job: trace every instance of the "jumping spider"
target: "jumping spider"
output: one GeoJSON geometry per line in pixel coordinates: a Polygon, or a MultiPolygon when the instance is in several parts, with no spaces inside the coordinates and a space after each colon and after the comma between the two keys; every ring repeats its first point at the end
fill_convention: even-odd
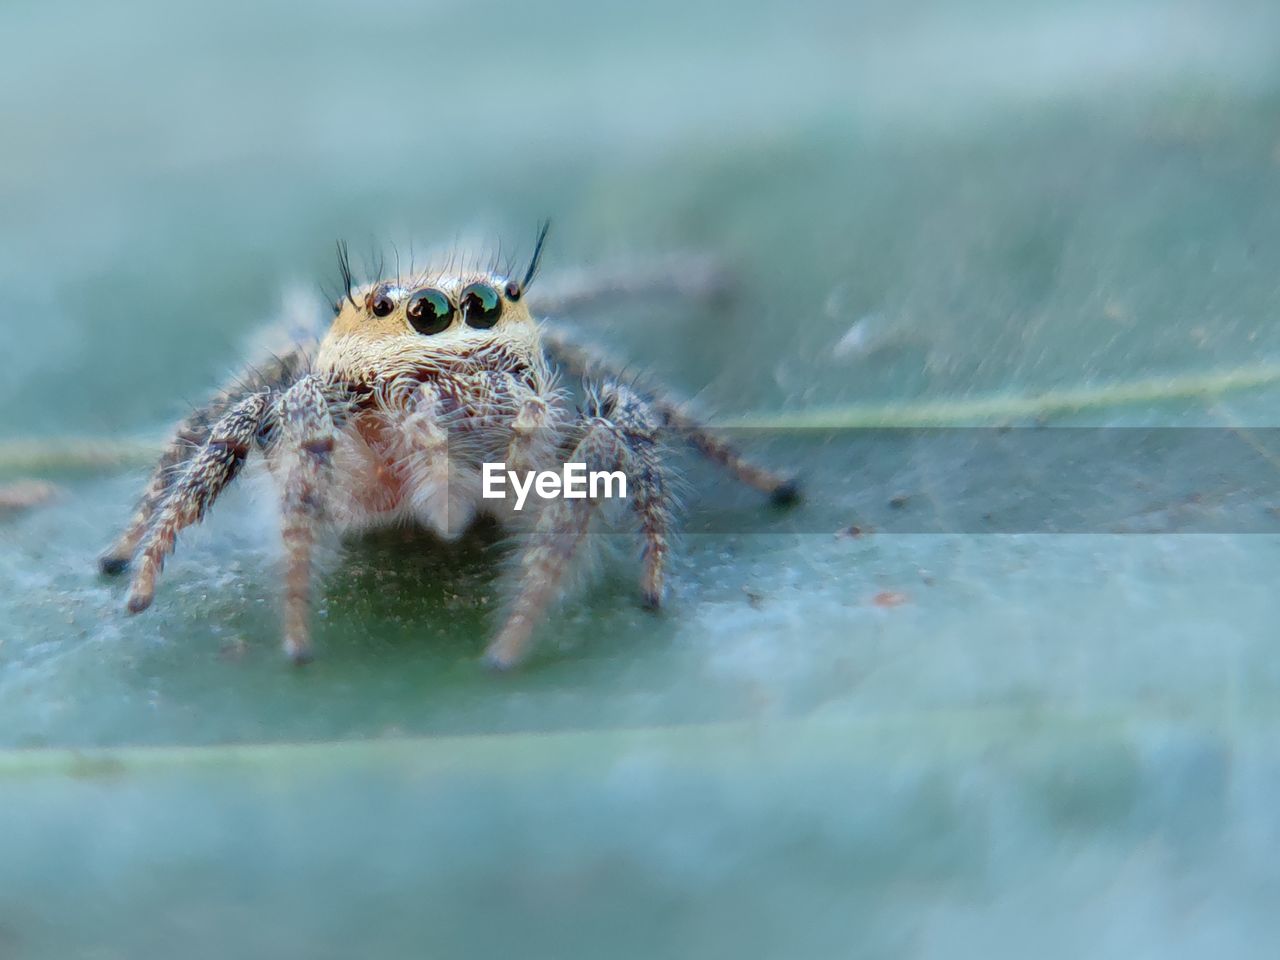
{"type": "MultiPolygon", "coordinates": [[[[199,521],[220,493],[235,479],[254,446],[263,453],[278,490],[285,553],[283,647],[298,664],[311,658],[309,620],[314,546],[323,527],[351,530],[409,519],[452,539],[480,512],[503,515],[503,503],[479,498],[480,464],[501,459],[515,470],[582,462],[591,470],[622,470],[632,482],[631,503],[643,541],[642,594],[649,606],[661,604],[672,514],[669,485],[660,455],[659,432],[670,430],[741,480],[784,504],[797,496],[795,482],[751,463],[664,393],[623,383],[618,366],[580,345],[557,327],[536,321],[525,297],[538,266],[546,230],[544,225],[522,280],[480,270],[435,269],[355,287],[344,247],[339,250],[346,292],[324,337],[298,339],[287,352],[243,373],[180,424],[155,468],[131,523],[99,561],[103,573],[115,574],[134,564],[126,608],[134,614],[150,606],[161,569],[181,530],[199,521]],[[584,409],[575,412],[556,383],[557,370],[592,379],[584,409]]],[[[590,498],[548,500],[521,548],[512,603],[485,656],[490,665],[506,668],[519,662],[581,545],[597,505],[590,498]]],[[[565,312],[590,302],[662,288],[684,292],[714,284],[704,265],[678,264],[622,277],[584,279],[537,303],[540,315],[565,312]]]]}

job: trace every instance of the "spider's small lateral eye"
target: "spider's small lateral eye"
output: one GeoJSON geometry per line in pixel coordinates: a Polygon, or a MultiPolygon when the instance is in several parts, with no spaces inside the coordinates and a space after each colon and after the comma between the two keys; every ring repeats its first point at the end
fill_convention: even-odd
{"type": "Polygon", "coordinates": [[[523,293],[523,289],[518,280],[511,279],[506,282],[504,289],[505,296],[513,302],[519,301],[523,293]]]}
{"type": "Polygon", "coordinates": [[[395,301],[383,290],[373,290],[366,299],[366,309],[378,318],[385,317],[395,310],[395,301]]]}
{"type": "Polygon", "coordinates": [[[502,300],[496,289],[487,283],[477,282],[468,285],[462,290],[459,301],[466,323],[473,328],[485,329],[494,326],[502,313],[502,300]]]}
{"type": "Polygon", "coordinates": [[[406,311],[408,319],[417,332],[428,335],[441,332],[451,324],[454,314],[454,307],[446,294],[439,290],[429,288],[415,292],[410,299],[406,311]]]}

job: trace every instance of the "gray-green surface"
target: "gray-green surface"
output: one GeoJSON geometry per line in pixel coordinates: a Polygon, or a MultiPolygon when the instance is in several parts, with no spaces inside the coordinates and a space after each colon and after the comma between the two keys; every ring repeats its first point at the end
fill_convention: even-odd
{"type": "MultiPolygon", "coordinates": [[[[1272,534],[834,535],[901,492],[837,450],[810,445],[799,467],[826,486],[814,504],[780,516],[687,459],[690,528],[709,517],[743,532],[689,535],[661,618],[640,611],[626,560],[609,563],[593,590],[557,613],[529,670],[495,678],[479,667],[505,548],[490,537],[436,551],[426,539],[392,531],[355,544],[324,580],[316,664],[294,672],[278,656],[270,508],[261,491],[234,489],[171,561],[152,612],[126,619],[120,585],[95,576],[92,559],[130,509],[138,471],[46,472],[65,492],[51,507],[0,519],[0,957],[758,956],[763,957],[1271,957],[1280,934],[1276,600],[1280,544],[1272,534]]],[[[331,244],[525,243],[542,214],[557,221],[547,270],[690,246],[724,254],[741,279],[727,312],[677,302],[624,306],[583,321],[594,334],[726,416],[857,405],[955,404],[1248,369],[1280,362],[1280,13],[1271,3],[1152,2],[778,5],[364,4],[66,4],[22,1],[0,10],[0,342],[6,343],[0,440],[153,436],[227,372],[288,289],[336,279],[331,244]]],[[[1275,376],[1244,391],[1091,407],[1056,424],[1262,426],[1275,422],[1275,376]]],[[[1086,478],[1072,488],[1083,509],[1127,500],[1086,478]]],[[[931,496],[928,462],[917,463],[912,497],[931,496]]],[[[1236,518],[1278,501],[1232,503],[1236,518]]]]}

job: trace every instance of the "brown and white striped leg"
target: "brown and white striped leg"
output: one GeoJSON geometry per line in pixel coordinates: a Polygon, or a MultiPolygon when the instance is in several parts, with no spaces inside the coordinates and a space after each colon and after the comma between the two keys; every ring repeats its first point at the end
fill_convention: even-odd
{"type": "Polygon", "coordinates": [[[114,575],[123,571],[132,559],[148,529],[157,510],[166,498],[177,477],[182,474],[184,466],[208,438],[210,427],[226,409],[230,398],[220,395],[196,410],[179,424],[153,470],[133,516],[128,525],[99,559],[99,568],[104,574],[114,575]]]}
{"type": "Polygon", "coordinates": [[[444,405],[436,384],[425,382],[417,385],[406,402],[408,411],[399,427],[398,463],[410,479],[415,515],[444,538],[453,539],[465,529],[472,516],[472,499],[468,494],[478,481],[465,473],[472,468],[450,456],[450,439],[444,416],[444,405]]]}
{"type": "Polygon", "coordinates": [[[629,474],[630,482],[634,485],[633,508],[639,519],[642,538],[642,598],[648,607],[655,610],[662,605],[665,592],[665,570],[670,549],[672,518],[671,500],[659,455],[657,441],[653,435],[632,441],[630,453],[632,464],[629,474]]]}
{"type": "Polygon", "coordinates": [[[184,466],[179,477],[168,489],[162,506],[147,529],[139,553],[139,561],[131,582],[126,606],[134,614],[145,610],[153,600],[156,582],[167,556],[173,551],[178,533],[189,525],[199,522],[220,493],[233,481],[244,463],[267,408],[268,398],[264,393],[255,393],[239,401],[214,425],[197,453],[184,466]]]}
{"type": "Polygon", "coordinates": [[[230,409],[249,395],[286,386],[307,363],[309,347],[301,345],[295,349],[249,369],[205,404],[195,410],[179,424],[153,470],[130,523],[99,559],[100,571],[110,575],[121,573],[132,559],[152,523],[153,517],[162,507],[172,487],[183,474],[185,465],[202,449],[214,426],[230,409]]]}
{"type": "MultiPolygon", "coordinates": [[[[663,426],[671,430],[705,457],[726,469],[741,482],[769,495],[775,504],[786,505],[799,500],[799,485],[796,478],[783,475],[752,462],[733,445],[692,414],[678,401],[658,390],[649,390],[646,398],[661,417],[663,426]]],[[[569,371],[580,377],[621,378],[621,367],[603,355],[580,344],[562,330],[544,329],[542,336],[544,347],[550,356],[569,371]]]]}
{"type": "MultiPolygon", "coordinates": [[[[645,545],[642,588],[647,602],[655,605],[661,601],[671,511],[657,451],[658,422],[641,397],[622,386],[606,384],[584,418],[582,436],[567,460],[584,464],[587,472],[622,470],[636,490],[632,506],[638,514],[645,545]]],[[[518,664],[524,657],[536,627],[559,592],[566,575],[587,534],[598,502],[589,497],[580,499],[558,498],[547,503],[518,562],[518,585],[504,625],[486,651],[486,662],[502,670],[518,664]]]]}
{"type": "Polygon", "coordinates": [[[285,549],[283,650],[296,664],[306,663],[311,657],[310,618],[314,548],[321,526],[325,522],[332,481],[332,458],[336,437],[336,430],[322,380],[309,374],[301,379],[280,396],[273,415],[277,431],[270,455],[279,459],[278,476],[281,486],[281,531],[285,549]]]}
{"type": "Polygon", "coordinates": [[[543,396],[510,375],[506,375],[506,388],[516,414],[511,421],[511,434],[505,460],[508,470],[524,473],[528,471],[543,469],[552,464],[561,440],[560,424],[557,414],[556,398],[543,396]]]}

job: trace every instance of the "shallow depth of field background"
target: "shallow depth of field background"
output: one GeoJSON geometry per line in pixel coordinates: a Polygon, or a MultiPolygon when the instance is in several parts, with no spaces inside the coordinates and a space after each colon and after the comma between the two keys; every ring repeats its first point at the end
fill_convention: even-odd
{"type": "MultiPolygon", "coordinates": [[[[236,488],[178,548],[150,613],[126,619],[122,584],[97,578],[93,558],[131,510],[140,469],[51,472],[64,494],[42,511],[0,518],[0,957],[917,957],[1266,957],[1280,938],[1280,636],[1276,626],[1280,541],[1268,535],[834,535],[904,490],[868,487],[838,449],[814,445],[798,467],[824,485],[814,505],[780,516],[688,458],[690,524],[714,510],[735,532],[687,537],[661,618],[641,611],[626,560],[608,565],[595,590],[556,613],[528,670],[494,678],[476,660],[492,627],[502,545],[472,539],[444,550],[399,531],[358,542],[324,581],[317,613],[318,662],[295,672],[278,655],[272,514],[261,496],[236,488]]],[[[556,221],[546,271],[689,248],[722,254],[739,277],[728,309],[661,301],[603,310],[580,325],[724,416],[856,404],[938,403],[1248,369],[1280,361],[1280,9],[1267,2],[1042,2],[765,4],[365,3],[71,4],[13,0],[0,11],[0,344],[0,446],[78,436],[150,441],[233,367],[255,330],[291,293],[335,283],[334,239],[358,252],[468,240],[527,249],[539,216],[556,221]]],[[[1049,424],[1257,426],[1275,423],[1280,385],[1215,396],[1099,408],[1049,424]]],[[[1081,503],[1107,502],[1111,489],[1081,485],[1081,503]]]]}

